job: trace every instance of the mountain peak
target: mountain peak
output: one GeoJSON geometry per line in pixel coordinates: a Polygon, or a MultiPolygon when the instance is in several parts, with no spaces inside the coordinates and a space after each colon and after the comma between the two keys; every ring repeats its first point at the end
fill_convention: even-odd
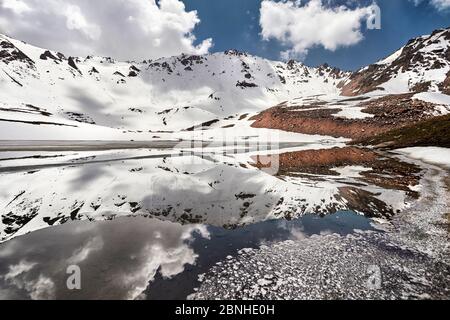
{"type": "Polygon", "coordinates": [[[442,90],[444,83],[449,76],[450,66],[450,28],[436,30],[430,35],[423,36],[412,39],[403,47],[390,56],[376,63],[362,69],[352,75],[351,81],[344,86],[342,90],[343,95],[353,96],[379,90],[383,91],[388,90],[393,93],[425,91],[429,90],[436,91],[442,90]]]}
{"type": "Polygon", "coordinates": [[[124,62],[105,57],[89,56],[85,58],[69,56],[48,49],[40,48],[6,37],[2,37],[0,50],[1,82],[0,102],[16,105],[26,104],[38,107],[54,117],[121,129],[145,130],[150,127],[154,130],[175,130],[182,129],[204,122],[241,113],[257,112],[286,100],[318,92],[337,95],[340,91],[339,85],[351,75],[330,67],[312,68],[293,60],[286,62],[272,61],[235,50],[202,55],[188,54],[139,62],[124,62]]]}

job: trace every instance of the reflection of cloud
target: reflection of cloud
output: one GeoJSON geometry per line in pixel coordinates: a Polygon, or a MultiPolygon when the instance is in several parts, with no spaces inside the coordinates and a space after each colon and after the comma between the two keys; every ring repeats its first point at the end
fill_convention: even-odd
{"type": "Polygon", "coordinates": [[[168,278],[182,272],[185,264],[194,264],[197,256],[187,245],[184,245],[169,251],[159,246],[152,246],[144,249],[147,255],[147,261],[141,266],[141,270],[137,273],[125,274],[121,281],[124,286],[131,288],[126,297],[128,299],[134,299],[139,297],[146,288],[149,281],[153,281],[156,274],[159,268],[163,277],[168,278]]]}
{"type": "Polygon", "coordinates": [[[301,240],[307,238],[307,234],[304,231],[304,227],[301,225],[295,225],[289,224],[284,220],[280,220],[277,224],[278,228],[288,231],[290,234],[289,239],[292,240],[301,240]]]}
{"type": "MultiPolygon", "coordinates": [[[[49,278],[41,274],[37,278],[33,278],[30,272],[36,265],[38,263],[23,260],[18,264],[9,266],[9,272],[2,277],[6,282],[20,290],[25,290],[29,295],[31,299],[35,300],[39,300],[50,299],[54,298],[55,289],[55,285],[53,281],[49,278]]],[[[8,291],[3,291],[3,293],[8,293],[8,291]]]]}
{"type": "Polygon", "coordinates": [[[16,277],[31,270],[36,264],[37,263],[32,263],[25,261],[21,261],[19,264],[10,266],[9,268],[9,272],[4,276],[5,280],[12,280],[16,277]]]}
{"type": "Polygon", "coordinates": [[[186,228],[181,237],[184,240],[192,240],[193,238],[193,233],[198,232],[196,233],[200,234],[203,238],[210,239],[210,234],[205,225],[197,225],[189,228],[186,228]]]}
{"type": "Polygon", "coordinates": [[[102,239],[99,237],[95,237],[90,240],[83,246],[74,251],[73,255],[68,259],[69,264],[77,264],[84,261],[89,255],[92,251],[97,251],[102,249],[104,244],[102,239]]]}
{"type": "MultiPolygon", "coordinates": [[[[148,285],[148,282],[153,281],[158,269],[164,278],[170,278],[184,271],[184,265],[189,264],[194,265],[198,256],[189,246],[189,241],[191,241],[194,232],[198,232],[203,238],[209,238],[209,233],[205,226],[192,226],[185,228],[180,237],[180,245],[169,249],[164,247],[161,243],[153,244],[147,246],[142,249],[143,262],[141,268],[138,273],[125,274],[122,279],[123,285],[132,289],[128,292],[127,299],[142,299],[142,293],[148,285]]],[[[161,233],[155,231],[155,239],[161,239],[161,233]]]]}
{"type": "Polygon", "coordinates": [[[30,297],[34,300],[42,300],[53,299],[54,297],[54,289],[55,285],[53,281],[49,278],[42,275],[40,275],[38,279],[36,281],[32,281],[27,283],[25,283],[25,286],[26,290],[30,292],[30,297]]]}
{"type": "Polygon", "coordinates": [[[11,290],[5,289],[0,289],[0,300],[6,300],[15,299],[15,295],[14,294],[11,290]]]}
{"type": "Polygon", "coordinates": [[[186,264],[195,264],[198,256],[191,247],[196,235],[209,239],[209,233],[206,227],[201,225],[193,225],[183,226],[179,224],[152,219],[140,218],[119,218],[113,221],[96,223],[76,222],[55,227],[9,241],[15,244],[15,252],[4,258],[0,267],[0,285],[2,289],[1,295],[7,298],[23,297],[23,289],[29,294],[25,298],[40,299],[59,298],[57,299],[145,299],[143,292],[159,271],[164,278],[170,278],[184,271],[186,264]],[[68,290],[65,283],[67,265],[78,264],[81,269],[81,290],[68,290]]]}

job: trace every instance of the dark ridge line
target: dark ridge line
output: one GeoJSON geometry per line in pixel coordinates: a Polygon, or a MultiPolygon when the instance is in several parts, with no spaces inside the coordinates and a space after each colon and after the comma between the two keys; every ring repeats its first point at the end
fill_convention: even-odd
{"type": "Polygon", "coordinates": [[[24,195],[26,191],[22,191],[12,199],[6,206],[7,207],[13,202],[23,195],[23,193],[24,195]]]}
{"type": "Polygon", "coordinates": [[[60,155],[47,155],[49,156],[39,155],[30,156],[11,158],[0,158],[0,162],[4,161],[17,160],[35,159],[42,159],[55,158],[62,157],[66,156],[62,154],[60,155]]]}
{"type": "Polygon", "coordinates": [[[0,109],[1,111],[10,112],[22,113],[29,114],[47,116],[47,117],[52,114],[50,113],[42,113],[41,111],[35,110],[29,110],[14,108],[1,108],[0,106],[0,109]]]}
{"type": "Polygon", "coordinates": [[[23,87],[23,85],[21,83],[16,80],[11,76],[4,70],[3,71],[13,82],[17,84],[21,87],[23,87]]]}
{"type": "Polygon", "coordinates": [[[4,119],[0,118],[0,121],[9,122],[21,123],[37,125],[52,125],[61,126],[74,127],[78,127],[77,125],[73,125],[58,123],[54,122],[36,121],[17,120],[9,119],[4,119]]]}

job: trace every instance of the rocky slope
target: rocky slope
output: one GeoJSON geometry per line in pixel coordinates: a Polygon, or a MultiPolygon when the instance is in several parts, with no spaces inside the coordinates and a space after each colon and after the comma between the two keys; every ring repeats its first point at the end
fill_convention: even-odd
{"type": "Polygon", "coordinates": [[[396,129],[414,125],[450,113],[450,98],[449,94],[450,74],[450,28],[434,31],[430,36],[423,36],[409,41],[407,45],[382,61],[364,68],[351,75],[342,86],[341,96],[316,95],[309,97],[303,97],[282,103],[260,113],[251,119],[256,121],[251,125],[256,128],[270,128],[299,133],[327,135],[337,137],[344,137],[356,140],[365,140],[381,134],[385,134],[396,129]]]}
{"type": "MultiPolygon", "coordinates": [[[[340,98],[328,100],[324,99],[318,99],[310,102],[290,103],[283,103],[260,113],[252,118],[253,122],[252,126],[256,128],[270,128],[293,132],[298,132],[308,134],[318,134],[336,137],[344,137],[358,140],[371,137],[401,127],[450,113],[450,99],[441,104],[435,100],[422,97],[412,93],[405,94],[389,95],[378,97],[365,97],[354,99],[346,99],[340,98]]],[[[430,96],[446,99],[448,96],[436,92],[430,96]]]]}

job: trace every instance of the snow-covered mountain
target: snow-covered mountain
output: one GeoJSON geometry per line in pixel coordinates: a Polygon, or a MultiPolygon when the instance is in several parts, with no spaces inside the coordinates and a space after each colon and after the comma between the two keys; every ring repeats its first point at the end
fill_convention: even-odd
{"type": "Polygon", "coordinates": [[[350,79],[342,89],[342,95],[355,96],[375,91],[381,93],[385,92],[391,94],[403,93],[408,92],[441,91],[448,94],[450,93],[450,28],[435,31],[430,35],[423,36],[410,40],[407,44],[385,59],[362,69],[352,75],[350,79]]]}
{"type": "Polygon", "coordinates": [[[248,112],[258,112],[286,100],[315,93],[339,94],[339,87],[351,74],[326,66],[311,68],[294,61],[288,63],[271,61],[232,50],[203,56],[183,55],[151,61],[133,62],[121,62],[105,57],[67,57],[61,53],[39,48],[0,34],[0,119],[15,121],[16,125],[36,123],[43,125],[58,124],[81,127],[87,130],[93,125],[125,130],[142,131],[177,130],[215,119],[248,112]]]}
{"type": "MultiPolygon", "coordinates": [[[[200,56],[194,55],[183,55],[139,62],[122,62],[106,57],[67,57],[61,53],[36,47],[0,34],[0,133],[7,138],[30,139],[58,136],[62,139],[106,139],[135,139],[130,133],[147,133],[147,137],[139,134],[137,139],[147,139],[157,131],[177,131],[220,119],[240,119],[240,115],[255,114],[286,101],[315,96],[327,96],[333,99],[339,96],[382,95],[428,91],[450,93],[450,29],[440,29],[429,35],[413,39],[389,57],[354,73],[344,72],[326,65],[314,69],[295,61],[283,62],[271,61],[233,50],[200,56]]],[[[222,121],[215,126],[222,127],[222,121]]]]}

